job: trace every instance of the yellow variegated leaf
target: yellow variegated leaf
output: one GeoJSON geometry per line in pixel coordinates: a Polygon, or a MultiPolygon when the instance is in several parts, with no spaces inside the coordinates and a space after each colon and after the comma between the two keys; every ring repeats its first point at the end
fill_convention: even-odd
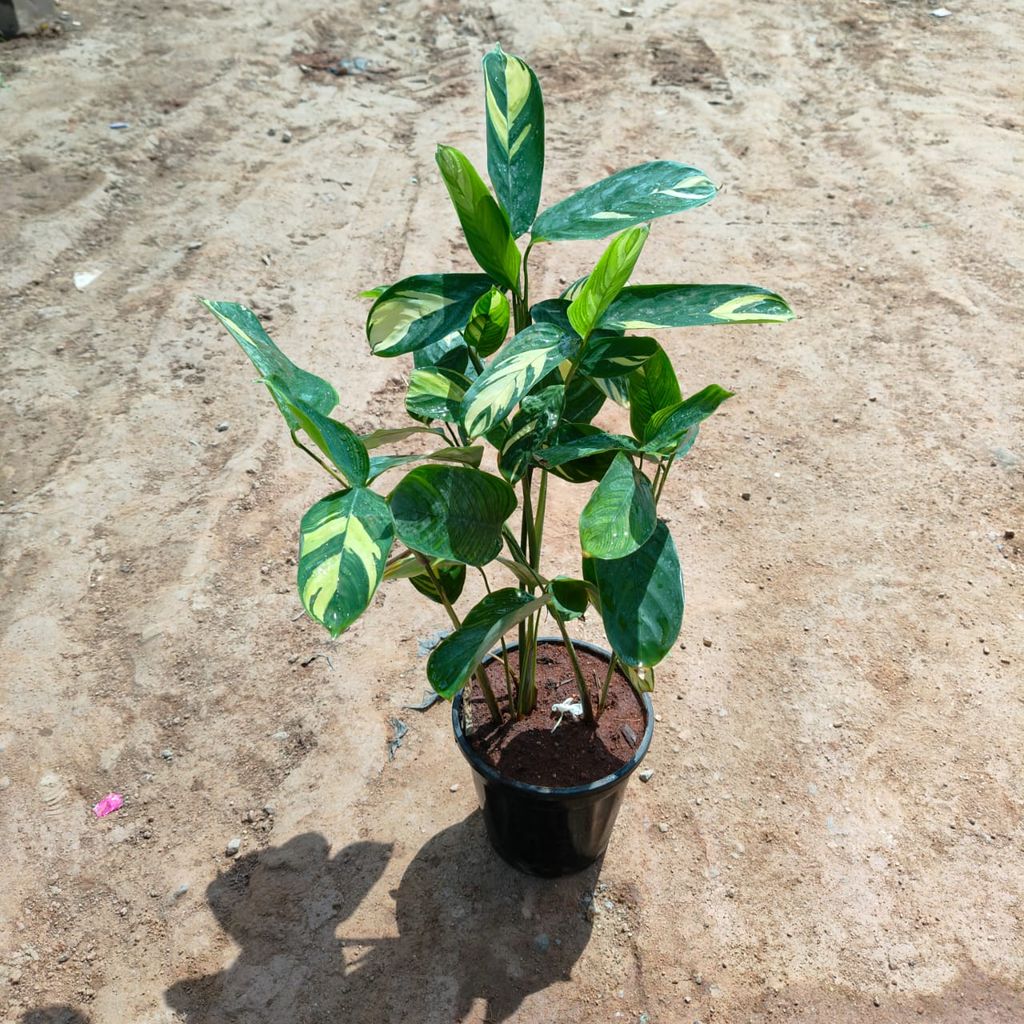
{"type": "Polygon", "coordinates": [[[518,292],[518,282],[521,257],[512,235],[507,218],[466,156],[453,147],[437,146],[436,161],[458,216],[468,247],[479,265],[496,282],[503,287],[518,292]]]}
{"type": "Polygon", "coordinates": [[[746,322],[771,323],[791,320],[795,314],[781,297],[762,288],[748,285],[728,285],[669,284],[625,287],[610,305],[601,320],[601,328],[641,330],[746,322]]]}
{"type": "Polygon", "coordinates": [[[462,401],[470,383],[469,379],[457,372],[439,367],[431,367],[412,370],[406,400],[406,409],[413,418],[426,422],[437,420],[444,422],[459,422],[462,401]]]}
{"type": "Polygon", "coordinates": [[[469,436],[474,437],[484,434],[503,420],[520,400],[544,377],[566,359],[574,356],[579,340],[554,325],[541,323],[532,325],[521,331],[487,369],[480,375],[467,392],[463,402],[463,425],[469,436]]]}
{"type": "Polygon", "coordinates": [[[533,226],[534,241],[547,241],[600,238],[655,218],[679,212],[709,202],[716,193],[715,186],[702,171],[671,161],[654,161],[623,170],[581,190],[540,214],[533,226]]]}
{"type": "Polygon", "coordinates": [[[526,231],[533,222],[539,203],[544,163],[544,111],[540,86],[532,70],[520,58],[504,53],[499,46],[483,58],[487,127],[488,172],[498,197],[509,216],[513,235],[517,237],[526,231]]]}
{"type": "Polygon", "coordinates": [[[574,329],[586,340],[597,325],[605,311],[626,284],[638,259],[649,233],[647,225],[641,225],[630,229],[617,236],[609,245],[569,306],[567,316],[574,329]]]}
{"type": "Polygon", "coordinates": [[[443,339],[466,326],[476,301],[490,290],[492,283],[484,274],[437,274],[413,276],[387,288],[375,301],[369,312],[366,327],[367,336],[372,352],[380,356],[395,356],[421,349],[443,339]]]}
{"type": "Polygon", "coordinates": [[[361,487],[333,494],[318,502],[307,511],[301,522],[298,573],[298,589],[304,608],[313,619],[326,627],[333,636],[337,636],[356,620],[368,606],[382,578],[395,531],[391,513],[385,500],[370,490],[361,487]]]}

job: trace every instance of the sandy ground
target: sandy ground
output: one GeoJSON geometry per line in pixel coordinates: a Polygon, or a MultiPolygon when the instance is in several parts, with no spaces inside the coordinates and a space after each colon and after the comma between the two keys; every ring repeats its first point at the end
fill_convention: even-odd
{"type": "MultiPolygon", "coordinates": [[[[2,343],[2,708],[0,712],[0,1008],[5,1022],[614,1022],[1024,1022],[1024,687],[1021,162],[1023,19],[1018,4],[954,5],[951,18],[929,16],[930,2],[639,3],[629,19],[612,3],[219,3],[98,0],[72,7],[63,37],[0,45],[0,335],[2,343]],[[403,361],[370,361],[357,291],[416,272],[471,268],[431,158],[438,140],[484,155],[478,58],[496,39],[533,62],[546,90],[549,130],[546,202],[637,160],[670,156],[703,168],[725,187],[713,205],[655,226],[638,280],[750,281],[782,291],[802,316],[785,327],[713,327],[664,335],[691,391],[715,380],[737,390],[665,492],[688,578],[684,642],[660,675],[651,782],[634,782],[601,870],[552,884],[519,877],[490,855],[444,711],[405,712],[425,689],[419,643],[446,622],[404,583],[383,588],[366,618],[337,642],[301,617],[292,582],[297,518],[326,488],[287,437],[241,354],[194,302],[196,293],[249,301],[294,358],[338,383],[345,417],[360,429],[401,418],[403,361]],[[368,74],[304,76],[291,53],[320,49],[369,60],[368,74]],[[125,793],[125,808],[100,822],[88,808],[111,789],[125,793]],[[392,716],[410,727],[394,761],[386,759],[392,716]],[[600,914],[588,921],[582,900],[597,886],[600,914]],[[81,271],[102,272],[83,292],[72,281],[81,271]]],[[[583,273],[601,246],[546,247],[535,267],[539,295],[583,273]]],[[[566,497],[551,533],[554,564],[569,562],[579,492],[566,497]]]]}

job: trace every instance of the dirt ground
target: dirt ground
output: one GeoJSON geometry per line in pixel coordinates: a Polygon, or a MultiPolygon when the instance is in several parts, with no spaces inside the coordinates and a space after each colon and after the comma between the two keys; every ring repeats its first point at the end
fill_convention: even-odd
{"type": "MultiPolygon", "coordinates": [[[[0,45],[0,338],[2,342],[2,707],[0,711],[0,1011],[18,1024],[221,1022],[504,1022],[1001,1024],[1024,1021],[1024,481],[1021,204],[1023,15],[1018,4],[956,4],[940,19],[926,2],[637,2],[630,18],[615,3],[467,2],[233,3],[79,0],[57,36],[0,45]],[[655,225],[636,279],[752,282],[779,290],[801,316],[791,325],[704,328],[663,334],[690,391],[715,381],[737,390],[665,490],[688,581],[683,643],[660,672],[651,781],[634,781],[601,868],[553,884],[518,876],[490,854],[444,707],[407,712],[425,691],[422,645],[446,620],[402,582],[383,587],[367,617],[337,642],[302,617],[293,584],[297,518],[328,489],[287,436],[239,351],[194,301],[197,294],[250,302],[293,358],[339,384],[342,416],[359,429],[401,419],[405,363],[368,357],[358,290],[416,272],[472,268],[432,160],[435,142],[454,143],[484,162],[479,56],[497,40],[534,63],[544,85],[549,127],[545,205],[613,170],[659,156],[691,162],[724,186],[714,204],[655,225]],[[361,74],[304,73],[292,53],[317,51],[369,62],[361,74]],[[123,810],[97,821],[89,807],[110,790],[125,794],[123,810]],[[392,717],[409,727],[391,762],[392,717]],[[100,272],[82,291],[73,275],[100,272]]],[[[544,246],[533,266],[538,297],[585,272],[601,245],[544,246]]],[[[551,568],[571,569],[579,491],[558,491],[551,568]]]]}

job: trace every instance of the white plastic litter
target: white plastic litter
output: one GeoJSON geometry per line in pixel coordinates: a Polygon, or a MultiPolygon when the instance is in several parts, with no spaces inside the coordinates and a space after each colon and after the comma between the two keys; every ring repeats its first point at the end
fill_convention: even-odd
{"type": "Polygon", "coordinates": [[[938,7],[940,8],[933,9],[929,12],[931,15],[940,18],[944,18],[952,15],[953,12],[943,7],[938,7]]]}
{"type": "Polygon", "coordinates": [[[583,715],[583,707],[581,702],[570,699],[553,704],[551,709],[552,713],[559,716],[552,729],[552,733],[560,725],[565,714],[569,714],[574,721],[579,721],[583,715]]]}
{"type": "Polygon", "coordinates": [[[76,289],[80,290],[84,290],[100,276],[103,271],[83,271],[75,273],[73,278],[76,289]]]}

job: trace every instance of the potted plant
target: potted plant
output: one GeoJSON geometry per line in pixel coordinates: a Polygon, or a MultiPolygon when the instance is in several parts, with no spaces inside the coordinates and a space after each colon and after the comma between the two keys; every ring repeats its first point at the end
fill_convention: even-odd
{"type": "Polygon", "coordinates": [[[503,857],[524,870],[551,876],[581,869],[603,853],[629,775],[645,755],[652,734],[655,667],[669,653],[680,631],[684,604],[679,558],[658,506],[671,469],[692,448],[700,425],[731,393],[714,383],[684,398],[668,355],[651,331],[699,325],[782,322],[793,316],[784,299],[748,285],[628,284],[653,219],[707,204],[717,191],[705,173],[679,163],[658,160],[620,171],[538,212],[544,159],[544,111],[538,78],[525,62],[496,48],[483,59],[489,189],[466,156],[452,147],[438,147],[436,160],[470,250],[482,273],[423,273],[371,291],[365,334],[377,357],[414,356],[405,405],[412,423],[359,435],[330,414],[340,399],[332,384],[292,363],[276,346],[251,311],[235,303],[203,300],[253,361],[297,444],[333,479],[333,491],[308,509],[299,526],[298,592],[306,612],[336,637],[365,612],[381,582],[404,580],[445,609],[453,630],[430,654],[426,675],[437,694],[451,702],[458,746],[470,762],[491,840],[503,857]],[[579,576],[548,576],[542,553],[552,478],[590,487],[579,515],[579,576]],[[556,297],[537,302],[528,287],[530,256],[554,243],[605,238],[615,235],[591,271],[556,297]],[[601,618],[610,652],[571,639],[569,623],[591,610],[601,618]],[[483,586],[468,612],[458,609],[470,568],[483,586]],[[628,434],[597,423],[608,410],[628,422],[628,434]],[[555,636],[540,636],[548,618],[555,636]]]}

